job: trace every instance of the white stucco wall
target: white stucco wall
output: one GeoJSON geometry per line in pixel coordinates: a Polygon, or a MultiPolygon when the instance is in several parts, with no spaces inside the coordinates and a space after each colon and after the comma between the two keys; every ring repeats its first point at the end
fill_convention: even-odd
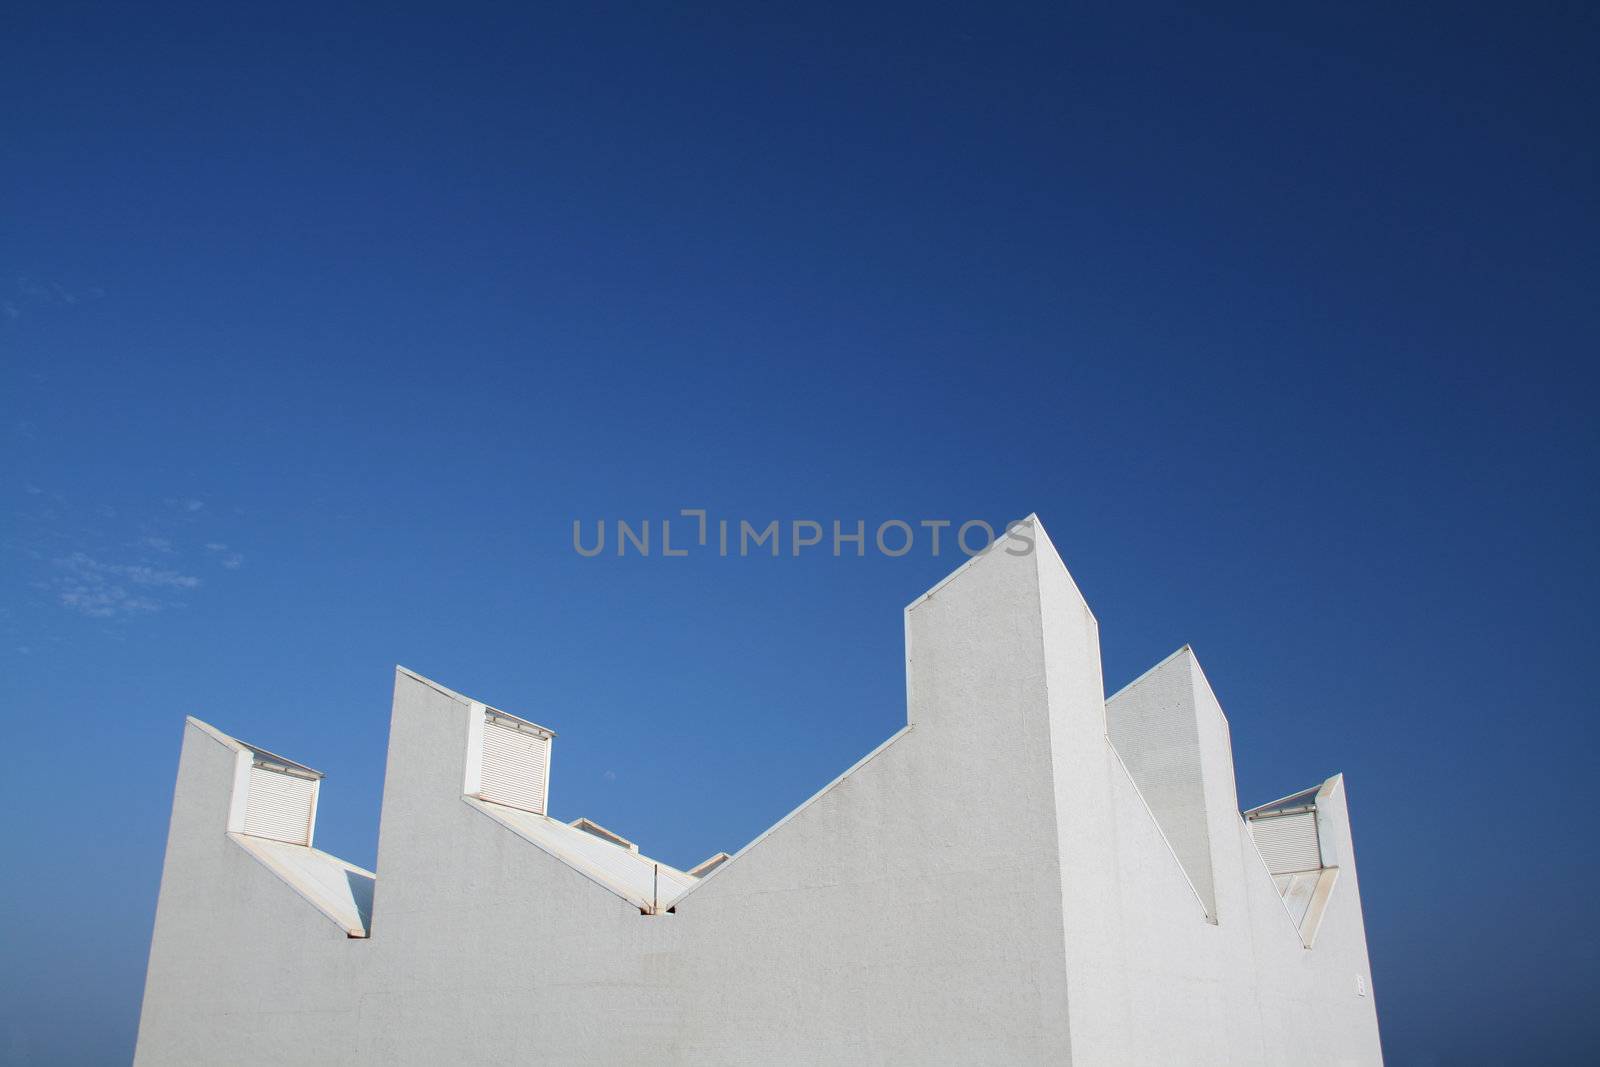
{"type": "Polygon", "coordinates": [[[1011,541],[962,568],[906,610],[908,729],[703,880],[668,914],[650,916],[462,800],[463,760],[472,710],[463,697],[402,671],[396,680],[370,939],[351,939],[224,835],[230,776],[221,746],[191,726],[185,738],[136,1059],[139,1064],[269,1063],[460,1064],[565,1063],[1379,1063],[1373,998],[1354,995],[1367,966],[1348,823],[1336,804],[1342,875],[1313,950],[1303,947],[1236,809],[1225,719],[1190,654],[1177,656],[1118,697],[1111,710],[1148,716],[1140,692],[1186,722],[1204,778],[1176,819],[1204,829],[1214,903],[1203,901],[1108,738],[1096,624],[1041,528],[1028,524],[1038,550],[1017,556],[1011,541]]]}

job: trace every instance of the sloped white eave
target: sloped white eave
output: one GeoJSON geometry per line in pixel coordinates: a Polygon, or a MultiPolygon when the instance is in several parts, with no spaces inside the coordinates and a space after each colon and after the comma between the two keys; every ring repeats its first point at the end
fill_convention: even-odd
{"type": "Polygon", "coordinates": [[[349,937],[363,938],[368,936],[372,891],[376,877],[374,873],[314,848],[277,840],[229,832],[227,837],[268,869],[328,918],[339,925],[349,937]]]}
{"type": "Polygon", "coordinates": [[[666,911],[697,883],[697,879],[679,869],[613,843],[548,816],[483,800],[472,796],[462,796],[463,801],[594,882],[646,913],[666,911]]]}
{"type": "Polygon", "coordinates": [[[486,704],[451,689],[434,680],[401,665],[396,665],[396,672],[422,684],[462,704],[481,708],[486,712],[524,724],[553,738],[558,736],[557,732],[529,720],[486,704]]]}
{"type": "Polygon", "coordinates": [[[224,746],[236,752],[244,752],[265,763],[276,764],[284,768],[320,779],[326,777],[321,771],[258,746],[241,740],[226,734],[210,724],[193,716],[186,716],[186,723],[193,726],[224,746]]]}

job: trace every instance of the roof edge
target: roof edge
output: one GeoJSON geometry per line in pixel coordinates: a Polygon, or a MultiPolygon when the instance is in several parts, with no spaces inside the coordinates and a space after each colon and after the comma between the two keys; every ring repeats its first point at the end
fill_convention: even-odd
{"type": "Polygon", "coordinates": [[[191,715],[186,717],[186,724],[196,727],[209,737],[235,752],[247,752],[259,758],[314,775],[319,779],[326,778],[324,772],[254,744],[247,742],[226,734],[210,724],[191,715]]]}
{"type": "Polygon", "coordinates": [[[557,732],[538,723],[453,690],[442,684],[402,665],[397,664],[395,668],[396,674],[409,678],[424,685],[449,698],[468,706],[477,705],[493,713],[516,721],[532,727],[549,735],[553,738],[558,736],[557,732]]]}

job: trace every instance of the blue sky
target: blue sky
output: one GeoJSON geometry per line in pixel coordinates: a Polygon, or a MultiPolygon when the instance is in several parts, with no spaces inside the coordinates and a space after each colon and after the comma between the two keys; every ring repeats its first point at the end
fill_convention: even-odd
{"type": "Polygon", "coordinates": [[[183,715],[190,714],[327,771],[318,844],[364,865],[374,861],[389,695],[396,662],[558,730],[552,811],[598,819],[678,864],[742,845],[892,732],[904,719],[901,609],[962,557],[578,558],[571,521],[659,519],[691,506],[738,520],[1043,519],[1100,619],[1108,688],[1192,642],[1231,719],[1244,804],[1347,773],[1384,1040],[1392,1063],[1582,1062],[1598,1042],[1595,957],[1582,925],[1595,856],[1573,833],[1594,744],[1596,376],[1595,14],[1581,9],[1238,8],[1226,11],[857,6],[647,12],[619,7],[149,8],[57,4],[13,9],[0,50],[0,722],[10,759],[0,787],[10,841],[0,891],[0,1060],[114,1063],[131,1053],[183,715]]]}

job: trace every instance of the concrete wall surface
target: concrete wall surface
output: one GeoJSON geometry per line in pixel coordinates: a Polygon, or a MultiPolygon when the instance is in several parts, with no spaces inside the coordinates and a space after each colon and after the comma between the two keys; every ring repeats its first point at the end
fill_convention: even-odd
{"type": "Polygon", "coordinates": [[[883,746],[693,887],[669,913],[651,915],[462,797],[469,726],[482,707],[407,671],[397,671],[369,937],[351,937],[225,833],[237,754],[194,724],[186,728],[135,1059],[136,1064],[1035,1064],[1379,1064],[1381,1053],[1342,780],[1318,809],[1339,874],[1312,946],[1306,947],[1237,808],[1227,722],[1191,651],[1182,650],[1107,702],[1102,687],[1097,625],[1044,530],[1032,519],[906,608],[908,725],[883,746]]]}

